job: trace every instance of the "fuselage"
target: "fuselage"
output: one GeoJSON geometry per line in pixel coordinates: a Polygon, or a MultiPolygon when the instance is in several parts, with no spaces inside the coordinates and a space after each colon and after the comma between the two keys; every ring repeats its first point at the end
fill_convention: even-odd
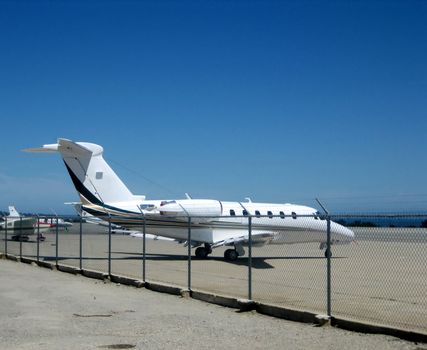
{"type": "Polygon", "coordinates": [[[4,221],[0,222],[0,230],[7,231],[16,235],[22,234],[23,235],[29,235],[34,234],[35,230],[36,218],[32,217],[11,217],[9,216],[4,218],[4,221]]]}
{"type": "Polygon", "coordinates": [[[38,223],[41,225],[46,226],[50,228],[58,227],[61,228],[67,228],[72,226],[72,223],[68,222],[67,222],[63,219],[56,216],[54,217],[39,217],[38,223]]]}
{"type": "MultiPolygon", "coordinates": [[[[310,242],[326,242],[327,222],[318,213],[316,209],[301,205],[245,202],[237,202],[210,200],[181,199],[183,200],[154,200],[124,203],[113,203],[103,206],[89,204],[83,206],[83,210],[118,225],[132,229],[141,231],[145,229],[147,233],[182,240],[188,239],[189,220],[191,220],[191,237],[192,241],[211,244],[240,236],[248,236],[249,224],[254,238],[253,243],[284,244],[310,242]]],[[[331,222],[331,238],[333,242],[338,243],[350,242],[355,238],[352,231],[334,222],[331,222]]]]}

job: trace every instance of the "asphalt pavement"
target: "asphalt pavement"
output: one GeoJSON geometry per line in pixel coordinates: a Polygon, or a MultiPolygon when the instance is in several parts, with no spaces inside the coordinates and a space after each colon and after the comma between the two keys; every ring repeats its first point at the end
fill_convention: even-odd
{"type": "Polygon", "coordinates": [[[7,260],[0,260],[0,349],[185,349],[314,349],[318,348],[339,349],[411,349],[416,350],[427,349],[427,345],[411,343],[390,336],[355,333],[327,326],[321,327],[278,319],[251,312],[243,312],[198,301],[117,284],[87,278],[7,260]]]}

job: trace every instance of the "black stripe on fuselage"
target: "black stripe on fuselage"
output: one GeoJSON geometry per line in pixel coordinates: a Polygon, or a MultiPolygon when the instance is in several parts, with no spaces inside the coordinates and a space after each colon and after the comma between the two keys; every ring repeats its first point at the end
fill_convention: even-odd
{"type": "MultiPolygon", "coordinates": [[[[106,212],[95,210],[90,208],[82,207],[85,211],[108,222],[111,220],[111,223],[124,227],[135,228],[139,226],[142,228],[145,220],[146,227],[172,228],[183,229],[188,228],[188,221],[181,221],[174,219],[164,219],[148,218],[143,216],[133,217],[118,215],[106,214],[106,212]]],[[[201,223],[192,223],[191,227],[195,229],[200,228],[238,230],[248,226],[241,223],[237,223],[220,221],[211,221],[213,222],[201,223]]],[[[260,231],[286,231],[290,230],[297,231],[313,231],[308,228],[292,227],[284,227],[280,228],[276,227],[272,227],[264,224],[260,224],[252,223],[252,229],[260,231]]]]}

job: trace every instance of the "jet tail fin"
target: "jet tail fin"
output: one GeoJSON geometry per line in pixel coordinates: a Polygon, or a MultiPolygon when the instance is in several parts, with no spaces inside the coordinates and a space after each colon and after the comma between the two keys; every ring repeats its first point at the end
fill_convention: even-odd
{"type": "Polygon", "coordinates": [[[91,204],[103,206],[106,203],[113,203],[133,201],[137,199],[141,200],[146,197],[140,196],[134,196],[126,186],[103,158],[103,147],[92,143],[80,142],[75,142],[66,139],[60,138],[57,144],[49,144],[39,148],[32,148],[23,150],[29,152],[60,152],[73,183],[81,198],[82,203],[86,205],[91,204]]]}
{"type": "Polygon", "coordinates": [[[19,217],[21,216],[14,206],[9,206],[9,215],[7,216],[12,217],[19,217]]]}

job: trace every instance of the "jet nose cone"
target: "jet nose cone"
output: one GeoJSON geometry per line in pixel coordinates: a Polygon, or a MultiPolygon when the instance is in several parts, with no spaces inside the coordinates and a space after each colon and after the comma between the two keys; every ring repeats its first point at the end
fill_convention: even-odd
{"type": "Polygon", "coordinates": [[[346,236],[349,241],[353,241],[355,237],[355,235],[353,231],[343,226],[343,228],[342,226],[344,236],[346,236]]]}
{"type": "Polygon", "coordinates": [[[355,235],[353,231],[339,224],[335,224],[334,226],[333,224],[332,230],[331,230],[334,236],[341,241],[347,241],[349,242],[354,241],[355,235]]]}

